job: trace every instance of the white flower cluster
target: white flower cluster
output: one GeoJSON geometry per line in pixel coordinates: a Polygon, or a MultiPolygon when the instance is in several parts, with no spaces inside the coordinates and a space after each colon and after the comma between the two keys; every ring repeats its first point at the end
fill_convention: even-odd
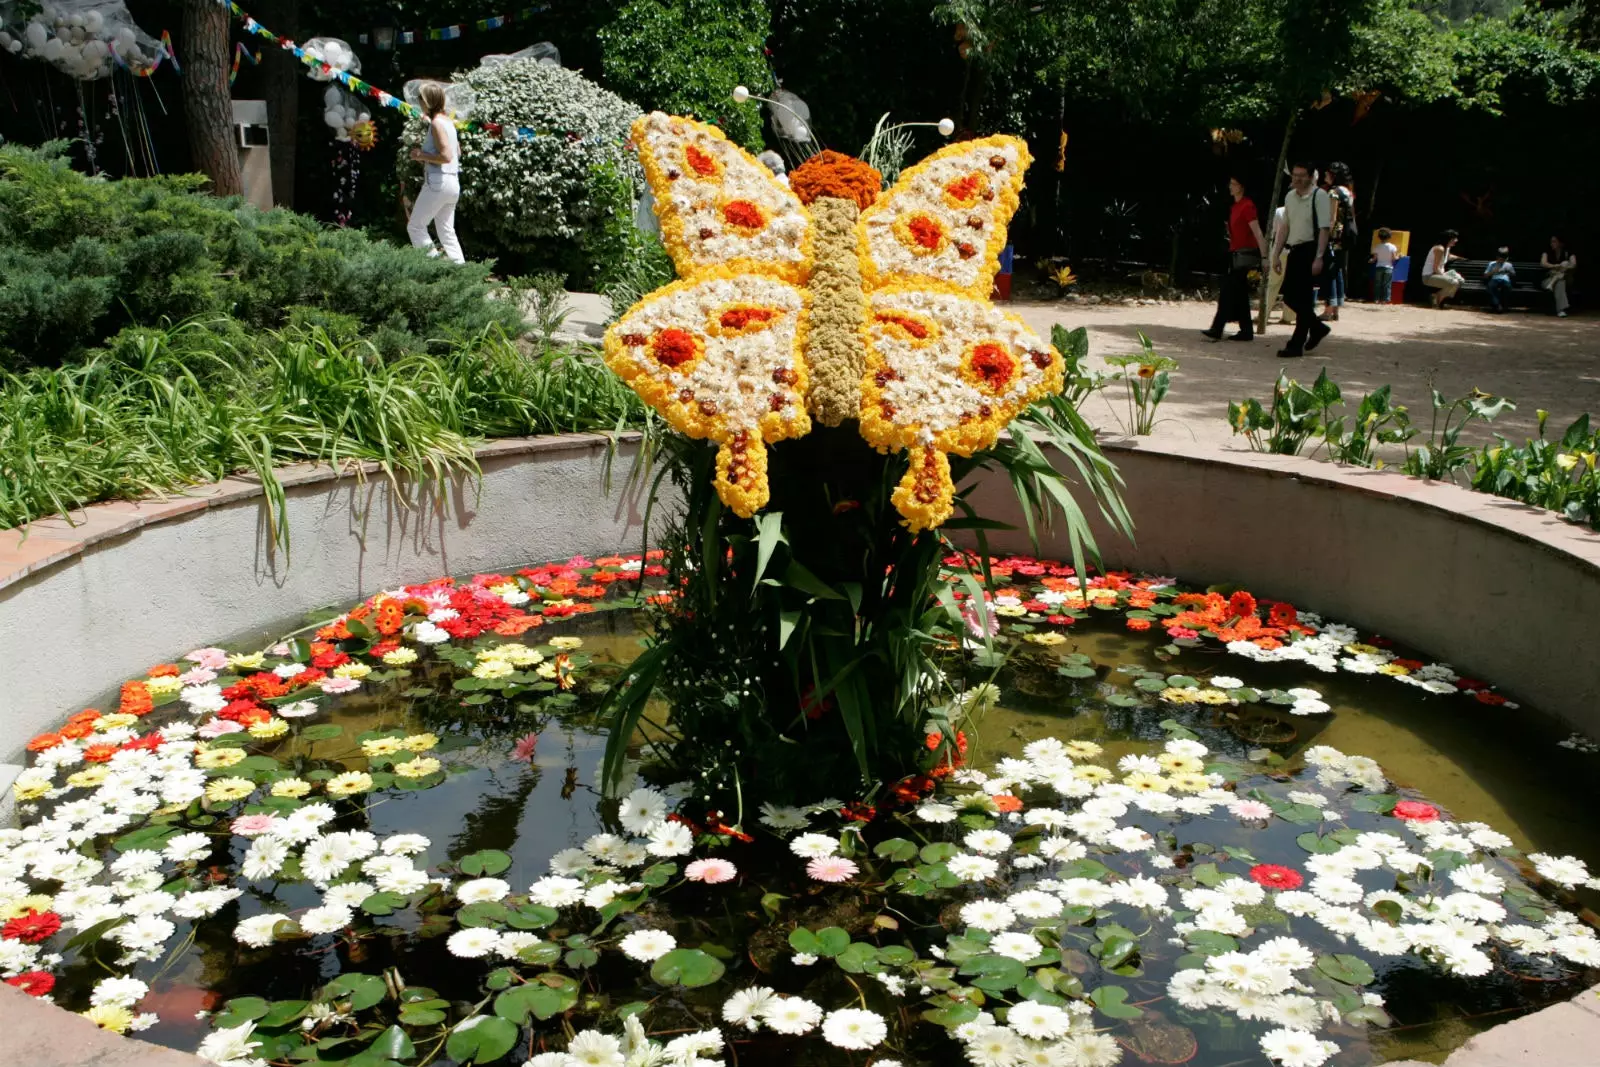
{"type": "Polygon", "coordinates": [[[684,1034],[662,1045],[650,1039],[636,1015],[630,1015],[623,1020],[623,1037],[619,1039],[596,1030],[585,1030],[575,1034],[565,1051],[543,1052],[526,1061],[523,1067],[721,1067],[722,1060],[709,1058],[722,1050],[725,1043],[721,1033],[715,1029],[684,1034]]]}
{"type": "MultiPolygon", "coordinates": [[[[483,237],[496,237],[512,248],[528,248],[548,238],[575,240],[598,233],[616,213],[630,212],[633,194],[643,181],[637,165],[622,146],[639,109],[571,70],[527,59],[471,69],[456,78],[474,91],[473,125],[460,131],[462,199],[458,210],[463,221],[483,237]],[[520,127],[554,135],[525,139],[514,134],[520,127]],[[500,124],[506,131],[498,138],[477,122],[500,124]],[[564,133],[580,138],[569,142],[564,133]]],[[[406,148],[419,144],[424,124],[410,123],[405,134],[406,148]]],[[[402,166],[409,177],[416,169],[401,153],[402,166]]]]}

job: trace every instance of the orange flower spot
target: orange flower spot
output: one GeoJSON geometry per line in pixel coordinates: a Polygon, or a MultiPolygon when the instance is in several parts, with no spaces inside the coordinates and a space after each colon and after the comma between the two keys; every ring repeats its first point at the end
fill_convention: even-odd
{"type": "Polygon", "coordinates": [[[947,200],[952,206],[967,208],[976,204],[988,188],[988,178],[980,172],[972,172],[947,184],[944,188],[947,200]]]}
{"type": "Polygon", "coordinates": [[[766,226],[767,219],[759,206],[748,200],[732,200],[723,205],[722,212],[724,220],[736,229],[752,232],[758,231],[766,226]]]}
{"type": "Polygon", "coordinates": [[[912,217],[907,224],[907,229],[918,246],[929,251],[937,250],[945,237],[943,228],[936,220],[925,214],[919,214],[912,217]]]}
{"type": "Polygon", "coordinates": [[[931,330],[927,324],[907,315],[880,312],[875,315],[876,321],[897,327],[917,340],[925,340],[930,336],[931,330]]]}
{"type": "Polygon", "coordinates": [[[688,166],[698,175],[702,177],[713,177],[719,173],[719,166],[715,158],[692,144],[685,147],[685,160],[688,166]]]}
{"type": "Polygon", "coordinates": [[[1256,616],[1257,603],[1253,595],[1246,591],[1240,590],[1232,594],[1227,603],[1229,612],[1234,616],[1242,618],[1256,616]]]}
{"type": "Polygon", "coordinates": [[[161,664],[150,668],[147,673],[151,677],[175,677],[181,674],[182,670],[177,664],[161,664]]]}
{"type": "Polygon", "coordinates": [[[1126,620],[1126,628],[1132,631],[1146,631],[1150,629],[1152,625],[1151,620],[1140,618],[1130,618],[1126,620]]]}
{"type": "Polygon", "coordinates": [[[86,761],[94,763],[108,762],[118,750],[118,746],[114,744],[102,743],[87,746],[83,751],[83,756],[86,761]]]}
{"type": "Polygon", "coordinates": [[[688,331],[680,328],[669,328],[656,333],[651,346],[651,353],[658,362],[665,366],[675,369],[688,363],[699,355],[699,345],[695,336],[688,331]]]}
{"type": "Polygon", "coordinates": [[[803,204],[809,205],[826,196],[855,201],[859,209],[864,211],[875,201],[882,188],[882,174],[859,159],[831,150],[825,150],[812,156],[790,173],[790,188],[803,204]]]}
{"type": "Polygon", "coordinates": [[[70,739],[81,739],[90,735],[93,731],[93,725],[89,723],[69,723],[59,729],[60,736],[70,739]]]}
{"type": "Polygon", "coordinates": [[[1018,362],[1004,346],[996,342],[984,342],[974,346],[968,362],[972,373],[986,390],[992,393],[999,393],[1015,379],[1018,369],[1018,362]]]}
{"type": "Polygon", "coordinates": [[[997,794],[990,797],[998,811],[1002,813],[1008,813],[1020,811],[1023,806],[1021,799],[1015,796],[1004,794],[997,794]]]}

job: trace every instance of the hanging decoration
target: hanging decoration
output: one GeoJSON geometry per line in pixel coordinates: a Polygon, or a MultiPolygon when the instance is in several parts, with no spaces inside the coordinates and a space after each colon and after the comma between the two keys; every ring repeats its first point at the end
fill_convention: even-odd
{"type": "Polygon", "coordinates": [[[369,151],[375,146],[378,136],[376,125],[370,117],[356,121],[349,129],[349,141],[362,151],[369,151]]]}
{"type": "Polygon", "coordinates": [[[371,122],[371,113],[363,105],[360,99],[336,85],[329,85],[324,94],[324,121],[334,132],[335,140],[352,141],[352,131],[358,124],[371,122]]]}
{"type": "MultiPolygon", "coordinates": [[[[159,41],[141,29],[128,11],[123,0],[43,0],[16,30],[0,29],[0,50],[43,61],[81,82],[107,77],[119,67],[139,76],[150,76],[166,59],[179,68],[169,34],[163,32],[159,41]]],[[[16,27],[17,4],[0,1],[0,27],[16,27]]]]}
{"type": "Polygon", "coordinates": [[[242,59],[248,59],[252,65],[259,65],[261,58],[261,54],[259,50],[253,53],[248,50],[243,43],[235,43],[234,54],[231,66],[229,81],[230,87],[234,84],[237,78],[242,59]]]}
{"type": "Polygon", "coordinates": [[[460,39],[469,31],[486,32],[503,28],[548,10],[548,5],[537,5],[524,8],[518,11],[486,17],[472,22],[422,29],[404,29],[397,32],[396,38],[399,44],[413,44],[419,41],[439,41],[460,39]]]}

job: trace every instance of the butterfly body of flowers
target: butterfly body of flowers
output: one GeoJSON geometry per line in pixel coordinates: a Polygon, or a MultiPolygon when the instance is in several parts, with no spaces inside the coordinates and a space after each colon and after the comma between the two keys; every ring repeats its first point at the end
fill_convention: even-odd
{"type": "Polygon", "coordinates": [[[606,333],[606,362],[678,431],[718,443],[716,489],[726,505],[746,518],[768,502],[766,446],[809,433],[813,420],[832,426],[856,418],[863,438],[881,450],[908,450],[911,463],[892,500],[913,531],[937,527],[951,514],[953,489],[947,453],[967,455],[992,445],[1010,420],[1038,398],[1063,386],[1063,358],[1020,320],[987,302],[1030,155],[1023,140],[1002,135],[950,145],[908,170],[887,193],[872,167],[828,151],[795,169],[788,188],[713,126],[655,112],[634,123],[633,138],[651,186],[665,242],[681,277],[637,303],[606,333]]]}

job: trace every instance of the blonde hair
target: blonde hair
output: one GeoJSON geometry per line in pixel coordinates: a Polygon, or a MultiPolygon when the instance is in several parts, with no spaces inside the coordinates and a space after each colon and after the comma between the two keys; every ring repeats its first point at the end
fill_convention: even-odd
{"type": "Polygon", "coordinates": [[[431,118],[443,112],[446,103],[445,90],[441,84],[434,82],[429,82],[420,87],[419,98],[424,112],[431,118]]]}

